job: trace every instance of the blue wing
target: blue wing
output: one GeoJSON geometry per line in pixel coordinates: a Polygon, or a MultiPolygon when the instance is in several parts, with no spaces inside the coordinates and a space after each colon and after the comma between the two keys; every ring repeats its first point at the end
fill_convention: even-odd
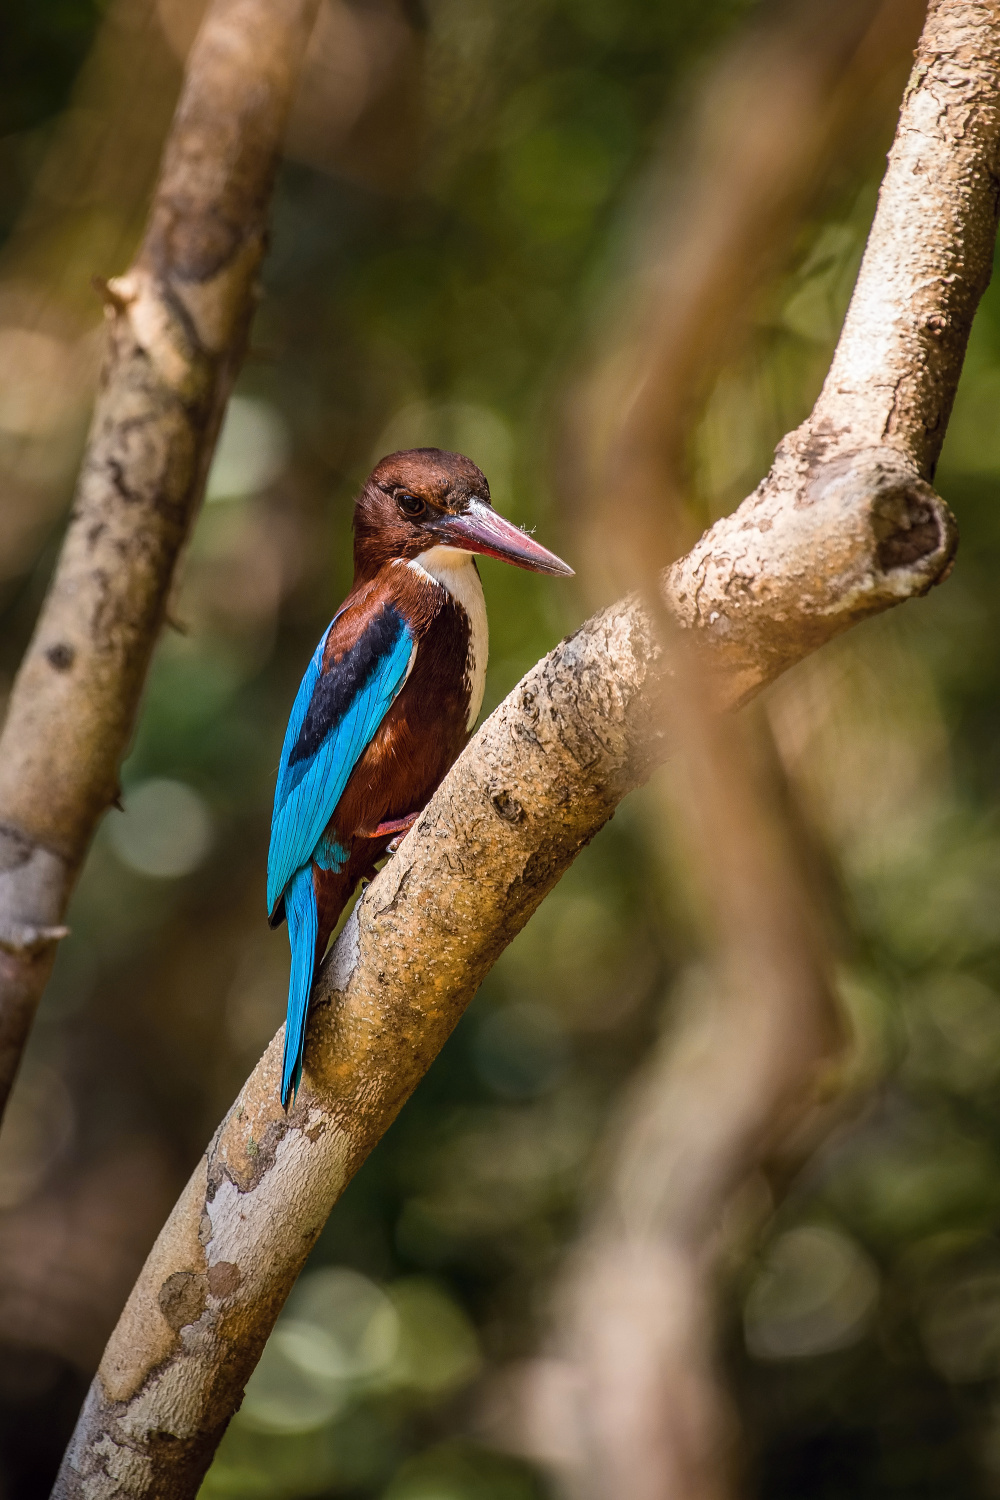
{"type": "Polygon", "coordinates": [[[322,670],[323,655],[333,622],[321,640],[303,678],[292,709],[280,758],[268,861],[267,906],[272,914],[294,874],[319,853],[322,862],[337,864],[337,849],[318,851],[322,837],[353,770],[407,677],[414,648],[413,636],[402,615],[388,602],[374,615],[354,645],[324,674],[322,670]]]}

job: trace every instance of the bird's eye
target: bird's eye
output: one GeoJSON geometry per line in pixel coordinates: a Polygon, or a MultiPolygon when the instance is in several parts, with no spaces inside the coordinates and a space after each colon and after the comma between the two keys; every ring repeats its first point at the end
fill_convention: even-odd
{"type": "Polygon", "coordinates": [[[403,515],[409,518],[419,517],[426,509],[426,504],[424,500],[408,492],[402,492],[397,495],[397,507],[403,515]]]}

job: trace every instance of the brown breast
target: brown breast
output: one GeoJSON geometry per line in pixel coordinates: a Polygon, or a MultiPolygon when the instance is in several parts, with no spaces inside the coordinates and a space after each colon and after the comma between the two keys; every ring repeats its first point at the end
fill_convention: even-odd
{"type": "Polygon", "coordinates": [[[394,601],[415,632],[417,648],[410,674],[350,777],[330,825],[347,838],[357,831],[374,829],[382,821],[404,817],[423,808],[468,740],[472,693],[477,686],[470,671],[471,622],[467,612],[442,585],[404,564],[393,564],[392,586],[394,601]]]}

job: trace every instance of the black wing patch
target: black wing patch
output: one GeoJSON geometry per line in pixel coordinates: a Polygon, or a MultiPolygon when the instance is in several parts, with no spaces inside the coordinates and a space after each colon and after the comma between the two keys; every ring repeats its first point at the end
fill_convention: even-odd
{"type": "Polygon", "coordinates": [[[323,742],[340,721],[358,695],[369,683],[379,664],[393,653],[406,626],[404,618],[392,604],[387,602],[372,619],[354,644],[341,659],[320,675],[299,735],[289,756],[289,766],[308,760],[315,755],[323,742]]]}

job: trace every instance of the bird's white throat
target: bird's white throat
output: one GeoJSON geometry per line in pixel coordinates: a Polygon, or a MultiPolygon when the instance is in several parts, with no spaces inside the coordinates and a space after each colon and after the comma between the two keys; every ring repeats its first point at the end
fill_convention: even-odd
{"type": "Polygon", "coordinates": [[[439,545],[425,551],[406,565],[433,583],[443,586],[467,615],[470,629],[468,658],[466,667],[470,698],[467,728],[471,730],[481,710],[485,687],[489,643],[486,607],[480,578],[471,553],[444,545],[439,545]]]}

